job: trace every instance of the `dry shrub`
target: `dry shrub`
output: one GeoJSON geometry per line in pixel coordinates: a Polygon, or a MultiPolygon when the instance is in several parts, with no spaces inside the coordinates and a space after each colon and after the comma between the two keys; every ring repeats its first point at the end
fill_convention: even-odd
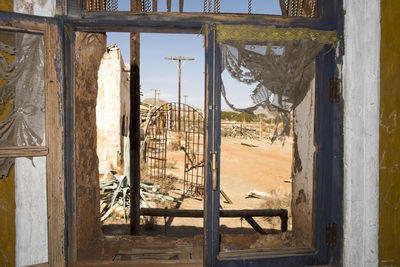
{"type": "Polygon", "coordinates": [[[221,131],[221,137],[229,137],[230,135],[231,130],[230,132],[230,130],[226,128],[222,128],[221,131]]]}
{"type": "MultiPolygon", "coordinates": [[[[291,194],[281,194],[279,190],[277,190],[273,189],[268,196],[265,197],[265,200],[261,207],[264,209],[284,209],[288,210],[289,221],[290,221],[291,215],[291,201],[292,199],[291,194]]],[[[278,217],[266,217],[265,220],[269,223],[275,228],[280,228],[281,222],[280,218],[278,217]]]]}
{"type": "Polygon", "coordinates": [[[174,185],[175,183],[178,179],[177,177],[170,175],[165,176],[167,177],[156,177],[153,179],[153,183],[160,186],[159,191],[158,193],[163,194],[168,194],[169,191],[173,189],[174,189],[174,185]]]}
{"type": "Polygon", "coordinates": [[[167,150],[174,151],[178,151],[180,148],[180,142],[178,141],[170,141],[167,146],[167,150]]]}

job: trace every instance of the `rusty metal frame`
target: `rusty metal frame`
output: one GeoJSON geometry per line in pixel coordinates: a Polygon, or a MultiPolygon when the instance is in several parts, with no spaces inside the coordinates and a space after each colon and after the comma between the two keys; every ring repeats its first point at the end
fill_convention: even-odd
{"type": "Polygon", "coordinates": [[[155,180],[161,180],[166,178],[167,148],[169,142],[178,142],[180,148],[185,154],[183,181],[183,195],[203,195],[204,191],[203,176],[204,178],[204,157],[203,150],[204,130],[203,126],[204,120],[202,115],[199,111],[192,107],[182,103],[168,103],[162,105],[152,112],[146,127],[145,138],[145,154],[144,158],[147,164],[150,179],[155,180]],[[167,133],[173,133],[177,134],[178,138],[169,138],[167,133]]]}

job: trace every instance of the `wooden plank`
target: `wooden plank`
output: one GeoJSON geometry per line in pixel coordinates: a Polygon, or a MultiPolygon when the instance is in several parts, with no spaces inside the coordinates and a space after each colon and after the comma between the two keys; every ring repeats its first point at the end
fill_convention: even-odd
{"type": "MultiPolygon", "coordinates": [[[[220,210],[220,217],[279,217],[283,217],[287,216],[287,210],[281,209],[243,209],[239,210],[220,210]]],[[[173,209],[151,208],[140,208],[140,215],[149,216],[154,216],[177,217],[187,217],[198,218],[203,217],[204,211],[199,209],[195,210],[196,209],[173,209]]]]}
{"type": "Polygon", "coordinates": [[[46,29],[46,22],[56,23],[55,19],[29,15],[11,12],[0,11],[0,24],[2,27],[14,30],[18,30],[26,32],[38,33],[43,34],[46,29]]]}
{"type": "Polygon", "coordinates": [[[50,150],[46,147],[38,146],[21,146],[17,147],[0,147],[0,158],[6,158],[25,157],[46,156],[50,150]]]}
{"type": "MultiPolygon", "coordinates": [[[[99,188],[98,158],[96,149],[97,145],[96,120],[96,110],[98,90],[98,71],[100,63],[106,49],[106,35],[102,33],[96,33],[76,32],[75,35],[73,57],[74,68],[73,73],[74,91],[74,101],[73,105],[74,123],[73,127],[74,141],[73,148],[74,154],[74,177],[76,185],[74,190],[76,194],[74,214],[76,216],[75,225],[75,229],[77,256],[79,261],[79,255],[83,255],[95,245],[102,235],[99,219],[100,215],[99,203],[100,199],[99,188]]],[[[67,147],[69,151],[72,147],[67,147]]]]}
{"type": "Polygon", "coordinates": [[[233,204],[232,200],[231,200],[225,192],[221,189],[220,188],[220,193],[225,199],[228,204],[233,204]]]}
{"type": "Polygon", "coordinates": [[[245,217],[244,217],[246,221],[250,224],[255,231],[259,233],[264,235],[267,234],[260,226],[252,217],[247,216],[245,217]]]}
{"type": "Polygon", "coordinates": [[[92,11],[83,13],[83,18],[68,18],[66,22],[76,29],[82,31],[123,31],[173,33],[199,33],[204,24],[227,24],[240,25],[244,24],[265,26],[288,27],[299,27],[323,30],[334,30],[337,26],[320,18],[312,18],[296,17],[284,18],[280,16],[266,15],[257,15],[229,14],[214,14],[192,13],[154,13],[150,14],[146,13],[118,12],[107,12],[92,11]]]}
{"type": "Polygon", "coordinates": [[[156,266],[161,267],[174,266],[172,267],[179,266],[186,266],[191,267],[189,266],[203,267],[203,264],[201,260],[142,260],[136,261],[138,260],[134,261],[94,261],[80,262],[75,266],[80,267],[84,267],[89,266],[87,267],[100,266],[108,266],[112,267],[127,266],[132,266],[151,267],[156,266]]]}
{"type": "Polygon", "coordinates": [[[379,141],[379,260],[380,266],[400,266],[400,178],[400,171],[399,167],[400,153],[400,129],[399,125],[400,107],[399,103],[400,95],[399,89],[400,85],[399,72],[400,74],[400,22],[399,18],[400,14],[400,1],[381,1],[381,9],[382,15],[381,24],[382,36],[381,43],[380,62],[381,66],[380,75],[380,118],[379,141]]]}
{"type": "Polygon", "coordinates": [[[40,263],[42,264],[38,264],[26,266],[27,267],[49,267],[51,266],[47,263],[40,263]]]}
{"type": "Polygon", "coordinates": [[[59,34],[59,29],[57,25],[51,24],[46,25],[46,32],[44,37],[45,49],[45,81],[46,103],[46,142],[49,149],[46,161],[47,191],[48,240],[48,260],[50,266],[65,266],[65,224],[64,169],[64,129],[63,84],[63,60],[61,42],[62,38],[59,34]]]}
{"type": "Polygon", "coordinates": [[[238,251],[220,252],[219,257],[220,260],[224,260],[241,258],[264,257],[283,257],[299,255],[314,255],[318,252],[311,248],[299,247],[301,248],[265,248],[247,249],[238,251]]]}
{"type": "MultiPolygon", "coordinates": [[[[131,32],[130,37],[130,120],[129,124],[130,152],[130,192],[131,190],[130,199],[130,232],[133,236],[139,234],[140,220],[140,125],[141,121],[140,114],[140,33],[136,32],[131,32]]],[[[136,6],[131,1],[131,10],[135,10],[136,6]]]]}

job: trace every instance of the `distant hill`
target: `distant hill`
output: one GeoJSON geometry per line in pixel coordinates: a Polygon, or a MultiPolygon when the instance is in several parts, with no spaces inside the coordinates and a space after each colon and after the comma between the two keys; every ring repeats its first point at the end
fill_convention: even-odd
{"type": "MultiPolygon", "coordinates": [[[[147,98],[143,100],[140,102],[148,105],[154,105],[154,98],[147,98]]],[[[157,99],[155,104],[156,106],[160,106],[167,103],[167,102],[161,99],[157,99]]]]}

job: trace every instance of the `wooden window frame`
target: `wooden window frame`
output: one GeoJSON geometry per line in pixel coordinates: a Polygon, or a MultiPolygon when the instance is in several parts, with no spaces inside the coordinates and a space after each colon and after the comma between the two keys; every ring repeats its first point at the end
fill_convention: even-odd
{"type": "MultiPolygon", "coordinates": [[[[73,127],[73,57],[72,53],[73,41],[70,34],[76,31],[101,32],[142,32],[165,33],[200,33],[203,25],[216,23],[237,25],[243,24],[289,28],[303,27],[320,30],[336,30],[341,40],[343,32],[343,0],[321,0],[318,10],[319,18],[284,17],[267,15],[215,14],[175,13],[149,14],[126,12],[88,12],[83,10],[83,0],[57,0],[57,5],[66,14],[55,18],[47,18],[0,11],[0,26],[21,30],[37,31],[44,35],[45,47],[54,49],[46,49],[46,74],[45,78],[46,98],[46,147],[32,149],[28,148],[12,148],[4,149],[1,155],[27,156],[46,155],[47,171],[49,266],[70,266],[75,263],[77,252],[74,246],[74,204],[73,127]]],[[[340,77],[340,69],[343,52],[341,43],[339,49],[330,51],[326,48],[317,58],[315,137],[318,151],[315,163],[315,186],[314,226],[314,246],[308,250],[289,250],[273,253],[247,253],[228,258],[218,258],[218,245],[206,242],[204,264],[238,266],[259,264],[273,266],[288,266],[314,264],[340,263],[342,245],[341,241],[342,235],[343,156],[342,103],[330,103],[329,98],[329,80],[334,77],[340,77]],[[326,227],[329,222],[335,222],[337,226],[337,243],[334,247],[325,245],[326,227]],[[208,256],[213,250],[213,257],[208,256]]],[[[212,217],[210,213],[211,203],[206,201],[205,225],[209,224],[212,217]]],[[[206,49],[206,64],[212,63],[211,50],[206,49]]],[[[208,194],[212,195],[209,176],[206,180],[208,194]]],[[[205,229],[205,238],[210,233],[205,229]]]]}
{"type": "Polygon", "coordinates": [[[47,197],[48,263],[51,266],[65,266],[65,213],[64,201],[65,197],[64,192],[64,152],[63,148],[64,138],[64,132],[63,71],[62,42],[60,26],[60,22],[55,19],[21,14],[10,12],[0,12],[0,29],[10,30],[27,33],[42,34],[44,43],[44,71],[45,119],[45,146],[26,147],[22,146],[8,147],[0,147],[0,157],[46,157],[46,189],[47,197]]]}

